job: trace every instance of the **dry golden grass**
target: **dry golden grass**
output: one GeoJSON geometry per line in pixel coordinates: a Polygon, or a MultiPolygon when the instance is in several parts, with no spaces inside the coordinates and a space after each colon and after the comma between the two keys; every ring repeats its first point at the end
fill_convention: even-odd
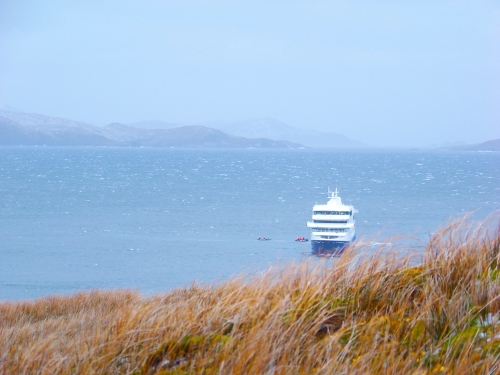
{"type": "Polygon", "coordinates": [[[216,285],[196,285],[149,298],[132,291],[96,291],[65,297],[46,297],[33,302],[0,303],[0,374],[342,374],[482,374],[499,373],[500,339],[500,237],[498,231],[488,234],[488,222],[473,228],[454,222],[431,239],[422,263],[411,267],[411,259],[401,255],[378,254],[355,265],[355,252],[351,249],[329,267],[306,264],[292,266],[251,279],[239,278],[216,285]]]}

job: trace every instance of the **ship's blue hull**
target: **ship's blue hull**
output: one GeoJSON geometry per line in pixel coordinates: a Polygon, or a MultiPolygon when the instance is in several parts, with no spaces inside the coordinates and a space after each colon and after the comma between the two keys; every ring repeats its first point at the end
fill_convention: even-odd
{"type": "Polygon", "coordinates": [[[325,241],[311,240],[312,249],[312,253],[316,255],[341,255],[347,246],[353,242],[351,241],[344,241],[346,242],[338,241],[325,241]]]}

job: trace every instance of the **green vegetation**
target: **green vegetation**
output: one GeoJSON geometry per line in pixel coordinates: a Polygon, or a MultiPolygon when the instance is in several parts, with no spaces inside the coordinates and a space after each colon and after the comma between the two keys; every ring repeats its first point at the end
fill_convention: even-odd
{"type": "Polygon", "coordinates": [[[60,296],[42,298],[33,302],[0,303],[0,374],[11,374],[269,374],[484,374],[500,372],[500,238],[498,230],[493,234],[487,230],[491,223],[475,227],[452,224],[431,239],[422,262],[412,267],[412,259],[401,254],[378,254],[359,263],[353,250],[348,251],[330,266],[305,264],[292,266],[251,279],[239,278],[216,285],[197,285],[148,298],[132,291],[94,291],[66,297],[60,296]]]}

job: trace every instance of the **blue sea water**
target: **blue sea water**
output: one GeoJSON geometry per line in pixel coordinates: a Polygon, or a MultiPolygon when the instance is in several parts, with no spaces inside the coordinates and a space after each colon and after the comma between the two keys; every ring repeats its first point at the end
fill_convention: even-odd
{"type": "Polygon", "coordinates": [[[481,219],[500,210],[500,153],[403,150],[383,151],[270,150],[191,150],[135,148],[89,148],[7,147],[0,150],[0,300],[18,300],[90,289],[134,288],[146,293],[161,292],[188,285],[195,280],[202,282],[218,282],[238,273],[257,273],[279,264],[310,259],[310,244],[293,241],[297,236],[310,237],[305,223],[310,219],[312,206],[326,201],[327,187],[338,187],[343,201],[354,205],[359,211],[356,227],[359,241],[377,241],[396,235],[412,235],[423,245],[435,229],[451,217],[474,211],[474,218],[481,219]],[[270,237],[270,242],[255,241],[258,236],[270,237]]]}

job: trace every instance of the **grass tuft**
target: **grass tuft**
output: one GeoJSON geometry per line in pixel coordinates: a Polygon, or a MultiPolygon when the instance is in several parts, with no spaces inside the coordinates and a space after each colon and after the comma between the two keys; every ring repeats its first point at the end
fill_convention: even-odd
{"type": "Polygon", "coordinates": [[[335,263],[314,265],[310,262],[294,265],[253,278],[236,278],[217,285],[193,285],[148,298],[129,290],[87,292],[65,297],[59,296],[47,297],[31,302],[0,302],[0,374],[124,374],[143,375],[188,374],[389,374],[473,374],[500,373],[500,229],[492,230],[492,221],[473,226],[465,220],[448,225],[431,238],[421,263],[416,264],[404,249],[394,254],[379,253],[359,261],[358,250],[350,249],[335,263]]]}

